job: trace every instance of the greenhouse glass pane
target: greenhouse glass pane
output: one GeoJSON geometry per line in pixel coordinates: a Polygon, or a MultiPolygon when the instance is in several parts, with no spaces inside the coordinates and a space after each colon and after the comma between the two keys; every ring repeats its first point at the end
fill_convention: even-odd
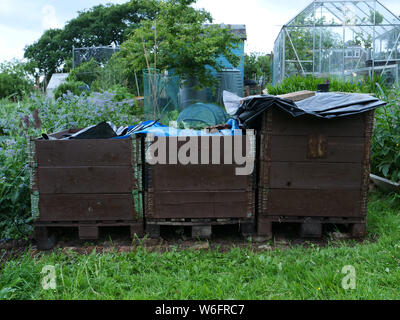
{"type": "Polygon", "coordinates": [[[295,75],[313,74],[317,76],[329,76],[347,79],[363,79],[374,74],[383,74],[390,73],[390,78],[398,80],[398,71],[400,63],[400,19],[377,1],[371,0],[358,1],[334,0],[316,0],[283,27],[275,44],[274,71],[274,82],[280,82],[284,77],[295,75]]]}

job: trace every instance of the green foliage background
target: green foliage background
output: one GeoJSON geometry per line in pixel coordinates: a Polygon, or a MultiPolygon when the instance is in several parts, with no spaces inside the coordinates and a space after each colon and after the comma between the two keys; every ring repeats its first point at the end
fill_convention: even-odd
{"type": "Polygon", "coordinates": [[[120,44],[126,40],[128,34],[137,27],[142,20],[153,18],[157,10],[158,0],[131,0],[123,4],[116,4],[98,5],[86,10],[79,12],[77,17],[69,21],[63,29],[52,29],[46,30],[39,40],[26,47],[24,57],[26,58],[38,68],[40,75],[44,75],[49,82],[52,73],[66,71],[69,66],[67,62],[71,59],[73,46],[78,47],[85,47],[109,45],[113,43],[120,44]]]}
{"type": "Polygon", "coordinates": [[[384,85],[384,78],[376,77],[373,82],[369,78],[366,80],[351,82],[350,81],[344,82],[335,77],[327,78],[316,78],[312,76],[293,76],[284,79],[283,81],[275,86],[271,84],[267,85],[268,94],[273,95],[280,95],[292,92],[301,91],[303,90],[316,91],[319,84],[323,84],[329,81],[330,85],[330,91],[337,92],[368,93],[380,95],[381,93],[376,84],[377,82],[384,91],[388,92],[388,89],[384,85]]]}
{"type": "Polygon", "coordinates": [[[128,40],[123,43],[116,59],[124,66],[125,72],[132,74],[145,69],[155,69],[172,71],[173,75],[179,75],[182,79],[193,78],[198,80],[200,85],[204,87],[213,87],[216,81],[212,74],[210,67],[218,71],[222,70],[222,66],[217,60],[222,54],[234,66],[238,65],[241,59],[231,52],[238,44],[240,40],[233,35],[228,29],[215,25],[210,25],[212,18],[210,14],[204,10],[191,7],[197,0],[170,0],[159,3],[159,10],[153,20],[143,20],[138,28],[133,31],[128,40]]]}
{"type": "Polygon", "coordinates": [[[33,90],[33,81],[29,77],[29,65],[16,60],[10,62],[0,63],[0,99],[7,98],[15,100],[21,99],[25,95],[33,90]]]}
{"type": "Polygon", "coordinates": [[[245,79],[253,80],[257,80],[262,77],[263,79],[263,84],[271,82],[271,59],[269,55],[264,55],[255,53],[245,54],[245,64],[244,69],[245,75],[245,79]]]}

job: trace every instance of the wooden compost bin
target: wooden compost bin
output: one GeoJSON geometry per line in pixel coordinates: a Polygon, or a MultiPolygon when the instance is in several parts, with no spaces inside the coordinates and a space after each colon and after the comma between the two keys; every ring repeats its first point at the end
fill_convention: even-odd
{"type": "MultiPolygon", "coordinates": [[[[256,176],[254,171],[249,175],[236,175],[237,164],[233,155],[235,147],[231,136],[220,136],[218,137],[201,137],[207,139],[205,144],[198,142],[198,164],[182,164],[178,161],[173,164],[169,161],[170,149],[170,142],[176,141],[177,137],[156,137],[156,141],[163,141],[167,147],[167,164],[149,164],[146,160],[145,179],[145,209],[146,231],[150,237],[160,237],[160,225],[188,226],[192,228],[192,237],[211,237],[211,225],[240,224],[242,234],[247,235],[255,232],[255,196],[256,176]],[[211,164],[213,152],[219,151],[213,149],[211,141],[216,138],[222,154],[216,157],[220,164],[211,164]],[[222,152],[226,143],[233,148],[227,153],[222,152]],[[208,158],[209,164],[201,164],[203,160],[208,158]],[[233,161],[230,165],[227,160],[231,156],[233,161]]],[[[254,136],[240,136],[244,147],[247,140],[255,149],[255,140],[254,136]]],[[[192,137],[186,137],[187,141],[178,141],[178,150],[184,144],[192,137]]],[[[146,143],[146,149],[148,150],[150,143],[146,143]]],[[[253,166],[255,161],[253,155],[253,166]]]]}
{"type": "MultiPolygon", "coordinates": [[[[108,226],[125,226],[130,227],[131,235],[143,233],[142,184],[142,144],[140,139],[130,138],[131,139],[67,140],[55,140],[31,139],[31,167],[32,213],[36,219],[35,226],[35,235],[39,243],[44,246],[49,242],[49,227],[78,227],[80,239],[97,239],[99,227],[108,226]]],[[[78,130],[70,130],[52,135],[60,139],[66,133],[73,133],[78,130]]]]}
{"type": "Polygon", "coordinates": [[[259,148],[258,217],[258,235],[272,237],[272,222],[292,222],[301,223],[301,236],[321,236],[323,223],[345,224],[350,226],[350,232],[355,237],[364,236],[366,232],[366,221],[368,198],[370,163],[370,144],[373,127],[374,110],[360,114],[332,119],[322,119],[310,116],[301,116],[296,118],[277,108],[272,108],[263,114],[261,130],[259,136],[260,141],[259,148]]]}

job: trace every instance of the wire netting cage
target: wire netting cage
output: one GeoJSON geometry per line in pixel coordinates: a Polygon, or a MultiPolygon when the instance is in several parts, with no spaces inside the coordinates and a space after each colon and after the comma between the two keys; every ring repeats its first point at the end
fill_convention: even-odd
{"type": "Polygon", "coordinates": [[[161,119],[162,123],[168,124],[169,120],[176,120],[178,114],[181,109],[179,105],[179,98],[178,100],[180,85],[180,77],[178,76],[169,75],[166,73],[162,73],[157,69],[147,69],[143,71],[144,99],[144,114],[145,120],[154,120],[161,119]]]}
{"type": "Polygon", "coordinates": [[[120,46],[100,46],[96,47],[95,46],[91,47],[87,47],[77,48],[73,47],[73,68],[80,66],[82,63],[87,62],[93,59],[100,64],[106,64],[110,59],[112,55],[120,50],[120,46]]]}
{"type": "Polygon", "coordinates": [[[397,84],[399,80],[399,71],[400,51],[399,47],[400,33],[400,19],[386,8],[383,4],[375,0],[354,1],[332,0],[315,0],[304,10],[283,26],[275,42],[274,51],[273,84],[280,83],[284,78],[296,75],[311,75],[317,77],[336,77],[346,81],[359,80],[381,76],[390,84],[397,84]]]}

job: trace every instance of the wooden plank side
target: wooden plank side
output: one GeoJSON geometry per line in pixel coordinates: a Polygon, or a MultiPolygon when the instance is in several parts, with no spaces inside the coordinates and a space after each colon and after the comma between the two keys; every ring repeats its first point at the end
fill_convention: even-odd
{"type": "Polygon", "coordinates": [[[238,192],[231,191],[223,192],[155,192],[151,194],[153,205],[152,210],[146,213],[147,218],[165,219],[166,218],[250,218],[254,217],[254,213],[249,204],[248,199],[249,195],[246,191],[238,192]]]}
{"type": "Polygon", "coordinates": [[[247,190],[249,183],[250,176],[236,175],[235,171],[237,167],[236,165],[155,165],[150,167],[150,170],[153,191],[174,191],[178,190],[187,191],[206,191],[229,190],[247,190]]]}
{"type": "Polygon", "coordinates": [[[173,165],[179,163],[184,164],[188,163],[193,164],[200,164],[204,165],[211,164],[232,164],[243,165],[243,159],[247,154],[250,155],[251,148],[255,148],[255,139],[254,135],[247,135],[227,136],[217,135],[215,136],[193,136],[171,137],[155,137],[155,141],[151,142],[146,142],[146,162],[153,165],[156,161],[159,164],[168,164],[173,165]]]}
{"type": "Polygon", "coordinates": [[[295,118],[283,111],[275,108],[264,114],[262,131],[269,131],[274,135],[303,135],[322,134],[328,136],[357,137],[365,137],[365,114],[359,114],[350,116],[331,119],[323,119],[306,115],[295,118]]]}
{"type": "MultiPolygon", "coordinates": [[[[363,168],[362,164],[350,163],[317,163],[313,162],[309,163],[301,162],[272,162],[271,165],[269,175],[269,187],[271,188],[304,189],[352,189],[354,188],[360,190],[362,173],[363,168]]],[[[263,181],[262,176],[260,181],[263,181]]]]}
{"type": "Polygon", "coordinates": [[[131,193],[135,185],[133,169],[129,166],[113,167],[68,167],[62,168],[38,167],[39,190],[40,194],[86,194],[109,193],[113,194],[118,193],[131,193]]]}
{"type": "Polygon", "coordinates": [[[131,164],[131,157],[132,143],[131,139],[115,139],[93,140],[89,139],[87,140],[36,140],[36,149],[39,167],[54,167],[77,166],[122,166],[131,164]]]}
{"type": "Polygon", "coordinates": [[[356,189],[350,190],[343,190],[339,189],[333,190],[299,190],[277,189],[270,189],[267,193],[267,205],[260,214],[262,217],[273,216],[294,216],[325,217],[363,217],[361,206],[360,191],[356,189]]]}
{"type": "Polygon", "coordinates": [[[83,195],[65,194],[54,195],[48,194],[41,194],[39,204],[40,215],[38,221],[84,221],[107,220],[115,221],[118,220],[136,220],[138,215],[135,211],[132,195],[128,195],[118,194],[120,195],[104,194],[83,195]]]}
{"type": "Polygon", "coordinates": [[[299,101],[315,96],[317,94],[313,91],[304,90],[302,91],[292,92],[287,94],[279,95],[277,97],[289,100],[294,101],[294,102],[299,101]]]}
{"type": "Polygon", "coordinates": [[[277,162],[284,161],[324,162],[358,163],[361,163],[364,159],[364,149],[365,139],[360,137],[332,137],[330,136],[326,138],[326,155],[324,158],[310,159],[308,156],[309,145],[311,136],[270,136],[269,149],[264,147],[260,152],[261,161],[268,160],[277,162]]]}
{"type": "Polygon", "coordinates": [[[147,142],[146,146],[147,155],[146,178],[149,188],[155,191],[174,191],[178,190],[189,191],[243,190],[247,190],[250,181],[252,181],[252,176],[238,175],[237,170],[246,166],[250,167],[251,175],[253,174],[255,167],[255,159],[245,158],[246,154],[251,155],[251,150],[255,149],[255,141],[254,136],[215,136],[211,137],[207,136],[181,137],[158,137],[154,143],[152,150],[147,142]],[[160,148],[166,149],[166,157],[160,157],[160,148]],[[191,155],[191,161],[186,163],[182,161],[190,155],[191,155]],[[190,145],[193,146],[190,148],[184,148],[190,145]],[[173,147],[177,142],[177,148],[173,147]],[[181,139],[185,141],[178,141],[181,139]],[[251,163],[245,163],[251,161],[251,163]]]}

